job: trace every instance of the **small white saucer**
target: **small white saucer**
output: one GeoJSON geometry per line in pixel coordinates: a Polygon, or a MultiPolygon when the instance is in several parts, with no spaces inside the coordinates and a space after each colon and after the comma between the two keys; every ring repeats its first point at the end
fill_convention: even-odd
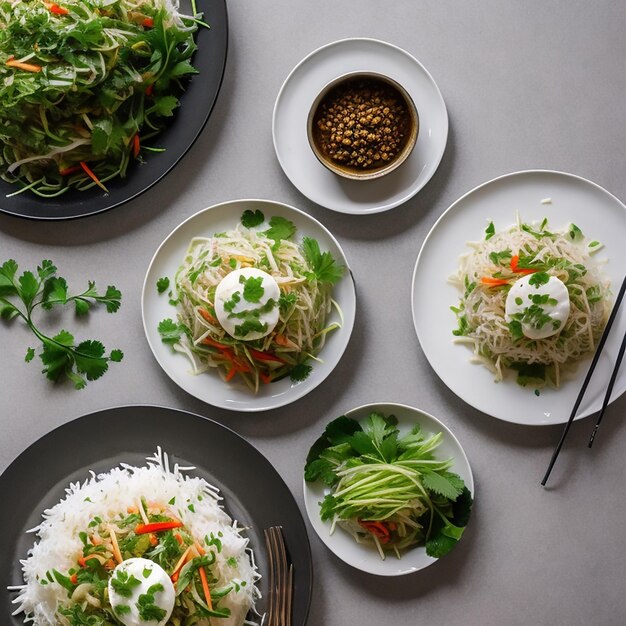
{"type": "Polygon", "coordinates": [[[342,213],[361,214],[381,212],[400,205],[415,195],[430,179],[438,167],[445,149],[448,132],[448,119],[445,103],[437,85],[427,70],[412,56],[401,48],[379,40],[363,38],[349,38],[328,44],[312,52],[293,69],[280,89],[273,112],[273,139],[277,157],[286,175],[302,194],[322,206],[342,213]],[[316,158],[309,145],[306,128],[308,113],[313,102],[323,87],[335,78],[352,71],[366,71],[384,74],[401,84],[411,96],[418,110],[420,125],[416,146],[406,162],[389,174],[375,180],[357,181],[342,178],[327,170],[316,158]]]}

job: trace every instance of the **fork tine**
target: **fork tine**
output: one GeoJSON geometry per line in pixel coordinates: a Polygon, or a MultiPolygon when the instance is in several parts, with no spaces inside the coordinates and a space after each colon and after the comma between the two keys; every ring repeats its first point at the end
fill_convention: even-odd
{"type": "Polygon", "coordinates": [[[270,566],[268,613],[268,621],[267,626],[291,626],[292,620],[293,565],[288,560],[283,534],[281,526],[274,526],[264,530],[270,566]]]}
{"type": "Polygon", "coordinates": [[[287,609],[285,626],[291,626],[292,622],[292,611],[293,589],[293,577],[294,579],[293,570],[293,564],[289,564],[289,573],[286,598],[287,596],[287,609]]]}
{"type": "Polygon", "coordinates": [[[273,539],[271,529],[265,529],[264,532],[269,561],[269,568],[270,572],[268,588],[268,622],[267,626],[276,626],[276,602],[277,598],[276,587],[276,568],[273,543],[273,539]]]}

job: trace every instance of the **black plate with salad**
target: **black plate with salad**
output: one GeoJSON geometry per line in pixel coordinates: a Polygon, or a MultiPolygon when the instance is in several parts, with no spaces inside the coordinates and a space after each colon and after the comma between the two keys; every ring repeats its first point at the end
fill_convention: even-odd
{"type": "Polygon", "coordinates": [[[3,83],[0,120],[0,211],[25,218],[48,220],[82,217],[111,209],[141,194],[167,174],[190,148],[209,118],[221,85],[227,53],[228,26],[225,0],[182,0],[180,7],[170,2],[158,5],[152,0],[116,0],[104,6],[89,2],[34,3],[30,0],[15,3],[0,1],[0,78],[3,83]]]}

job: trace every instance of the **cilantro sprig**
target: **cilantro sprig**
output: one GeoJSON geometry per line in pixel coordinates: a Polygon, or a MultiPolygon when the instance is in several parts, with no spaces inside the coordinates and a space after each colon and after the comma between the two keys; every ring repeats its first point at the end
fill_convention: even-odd
{"type": "Polygon", "coordinates": [[[417,424],[407,435],[400,436],[395,416],[372,412],[362,426],[359,422],[343,415],[328,424],[323,434],[312,446],[307,457],[304,474],[307,481],[321,481],[332,488],[321,504],[320,514],[323,520],[337,519],[363,528],[363,534],[376,541],[382,549],[401,549],[413,545],[425,545],[427,554],[434,557],[440,557],[448,553],[461,537],[468,522],[472,504],[472,496],[461,477],[450,471],[454,459],[438,460],[433,453],[442,440],[442,432],[428,437],[417,424]],[[410,524],[404,523],[408,516],[410,524]]]}
{"type": "MultiPolygon", "coordinates": [[[[121,293],[115,286],[109,285],[103,293],[99,292],[94,282],[88,281],[87,290],[71,296],[66,280],[57,275],[57,267],[49,260],[43,260],[34,272],[27,270],[18,275],[18,263],[11,259],[0,265],[0,315],[7,323],[16,318],[22,319],[42,345],[39,356],[44,366],[43,372],[49,380],[56,381],[65,378],[69,379],[78,390],[84,388],[88,382],[98,379],[108,370],[109,362],[120,362],[124,356],[120,349],[111,350],[108,355],[104,346],[99,340],[85,340],[78,343],[71,332],[62,330],[52,337],[46,335],[34,324],[33,315],[40,306],[42,310],[48,311],[59,305],[73,304],[76,314],[80,316],[86,315],[95,304],[103,305],[109,313],[116,313],[121,303],[121,293]]],[[[28,347],[24,361],[31,362],[36,354],[36,349],[28,347]]]]}
{"type": "Polygon", "coordinates": [[[330,252],[321,252],[318,241],[308,237],[304,237],[302,243],[303,253],[312,270],[307,276],[310,280],[315,279],[321,283],[326,283],[335,284],[343,276],[345,268],[337,263],[330,252]]]}

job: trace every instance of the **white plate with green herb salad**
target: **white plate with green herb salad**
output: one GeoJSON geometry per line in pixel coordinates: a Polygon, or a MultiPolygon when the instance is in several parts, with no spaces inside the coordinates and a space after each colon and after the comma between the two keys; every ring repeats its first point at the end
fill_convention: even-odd
{"type": "Polygon", "coordinates": [[[170,234],[155,253],[145,278],[142,296],[142,310],[145,333],[155,357],[168,376],[187,392],[212,405],[237,411],[263,411],[287,404],[309,393],[332,372],[345,350],[353,328],[356,304],[355,288],[346,257],[335,238],[318,221],[296,208],[268,200],[234,200],[207,208],[187,219],[170,234]]]}
{"type": "MultiPolygon", "coordinates": [[[[623,235],[626,230],[626,207],[606,190],[584,178],[560,172],[535,170],[507,174],[481,185],[460,198],[439,219],[424,242],[415,267],[412,290],[413,320],[424,354],[443,382],[458,396],[481,411],[505,421],[527,425],[559,424],[567,421],[610,312],[616,287],[623,281],[626,263],[623,235]]],[[[619,346],[618,338],[626,332],[626,312],[619,313],[579,411],[579,418],[599,411],[619,346]]],[[[612,402],[626,390],[626,371],[619,373],[611,398],[612,402]]]]}
{"type": "Polygon", "coordinates": [[[396,403],[377,403],[358,407],[331,421],[308,452],[304,472],[304,501],[311,524],[322,541],[341,559],[357,569],[380,576],[397,576],[419,571],[450,553],[461,539],[470,520],[474,494],[473,476],[467,457],[453,433],[438,419],[416,408],[396,403]]]}

